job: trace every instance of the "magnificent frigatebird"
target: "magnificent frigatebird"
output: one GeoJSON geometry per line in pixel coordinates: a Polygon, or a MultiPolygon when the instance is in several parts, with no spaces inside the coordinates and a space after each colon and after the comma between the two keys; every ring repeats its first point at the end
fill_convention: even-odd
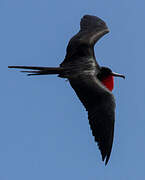
{"type": "Polygon", "coordinates": [[[110,156],[113,142],[114,131],[115,111],[115,101],[112,92],[114,84],[114,76],[125,78],[125,76],[117,73],[112,72],[112,70],[107,67],[101,67],[97,62],[95,57],[94,48],[95,43],[104,35],[109,32],[108,28],[105,22],[98,17],[89,15],[85,15],[81,20],[80,25],[80,31],[76,35],[72,37],[68,44],[64,61],[60,65],[59,67],[50,67],[16,66],[9,66],[9,68],[30,69],[29,71],[27,70],[21,71],[28,73],[29,76],[34,75],[44,75],[57,74],[61,78],[67,78],[78,97],[86,109],[88,113],[88,117],[93,136],[98,145],[101,152],[103,162],[105,159],[105,164],[107,164],[110,156]]]}

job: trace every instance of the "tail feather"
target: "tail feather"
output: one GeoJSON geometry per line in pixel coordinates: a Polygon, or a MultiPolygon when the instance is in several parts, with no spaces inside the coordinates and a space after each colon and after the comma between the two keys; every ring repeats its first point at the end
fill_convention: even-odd
{"type": "Polygon", "coordinates": [[[36,71],[21,71],[19,72],[27,73],[28,76],[37,75],[44,75],[53,74],[57,74],[53,72],[54,73],[50,72],[49,73],[46,71],[42,70],[38,71],[40,70],[36,71]]]}
{"type": "Polygon", "coordinates": [[[21,72],[28,73],[29,76],[34,75],[47,75],[54,74],[58,74],[62,73],[64,69],[61,67],[41,67],[27,66],[8,66],[8,68],[24,69],[26,69],[35,70],[33,71],[19,71],[21,72]]]}

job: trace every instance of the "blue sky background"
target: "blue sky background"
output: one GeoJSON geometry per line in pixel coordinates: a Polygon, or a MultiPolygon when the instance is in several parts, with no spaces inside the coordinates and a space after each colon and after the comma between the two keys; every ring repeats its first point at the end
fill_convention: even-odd
{"type": "Polygon", "coordinates": [[[145,38],[144,34],[145,30],[145,0],[127,0],[116,1],[96,0],[72,0],[74,1],[62,0],[0,0],[0,64],[1,68],[0,73],[0,107],[1,111],[0,116],[0,180],[25,180],[67,179],[71,180],[78,179],[89,180],[87,179],[112,180],[145,179],[145,89],[145,38]],[[80,18],[85,14],[89,14],[96,15],[102,18],[107,22],[110,32],[99,41],[95,47],[96,56],[101,66],[102,64],[110,67],[115,71],[126,75],[126,80],[120,79],[116,79],[114,92],[117,105],[114,143],[110,160],[107,166],[105,167],[100,154],[92,136],[87,118],[87,114],[67,81],[53,76],[29,77],[17,71],[8,69],[7,65],[29,65],[56,66],[64,59],[66,46],[69,40],[79,29],[79,24],[80,18]]]}

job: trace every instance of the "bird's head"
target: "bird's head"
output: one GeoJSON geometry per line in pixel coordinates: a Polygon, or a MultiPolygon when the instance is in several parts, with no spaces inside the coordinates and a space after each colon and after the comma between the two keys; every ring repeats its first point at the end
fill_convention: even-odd
{"type": "Polygon", "coordinates": [[[124,75],[113,72],[112,71],[112,70],[107,67],[101,67],[100,71],[97,76],[98,78],[103,84],[105,86],[111,91],[113,90],[114,86],[114,76],[117,77],[121,77],[125,79],[125,76],[124,75]]]}

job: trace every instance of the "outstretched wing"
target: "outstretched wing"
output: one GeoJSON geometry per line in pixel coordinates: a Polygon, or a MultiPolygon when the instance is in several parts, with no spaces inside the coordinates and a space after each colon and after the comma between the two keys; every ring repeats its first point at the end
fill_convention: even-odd
{"type": "Polygon", "coordinates": [[[77,59],[81,57],[94,57],[95,60],[94,50],[94,46],[97,41],[104,35],[109,32],[108,28],[105,22],[96,16],[86,15],[81,19],[80,26],[80,30],[76,35],[72,37],[68,44],[67,49],[66,56],[62,64],[61,65],[69,61],[72,61],[77,59]]]}
{"type": "Polygon", "coordinates": [[[98,17],[94,16],[86,15],[81,19],[80,25],[80,29],[79,36],[82,42],[87,43],[85,44],[93,45],[104,35],[109,32],[108,28],[106,24],[103,20],[98,17]]]}
{"type": "Polygon", "coordinates": [[[84,77],[79,77],[79,79],[71,79],[69,80],[72,87],[75,91],[80,100],[83,104],[88,112],[88,117],[93,136],[94,136],[95,140],[98,144],[99,148],[101,152],[103,162],[105,159],[105,163],[106,165],[109,159],[112,147],[114,131],[115,111],[115,102],[113,94],[104,87],[101,84],[97,78],[93,76],[85,76],[87,77],[82,76],[84,77]]]}
{"type": "Polygon", "coordinates": [[[71,46],[71,43],[85,44],[89,46],[91,45],[91,46],[95,44],[102,36],[109,32],[109,30],[106,24],[103,20],[98,17],[89,15],[85,15],[81,20],[80,25],[80,31],[73,37],[72,38],[69,43],[68,47],[71,46]]]}

